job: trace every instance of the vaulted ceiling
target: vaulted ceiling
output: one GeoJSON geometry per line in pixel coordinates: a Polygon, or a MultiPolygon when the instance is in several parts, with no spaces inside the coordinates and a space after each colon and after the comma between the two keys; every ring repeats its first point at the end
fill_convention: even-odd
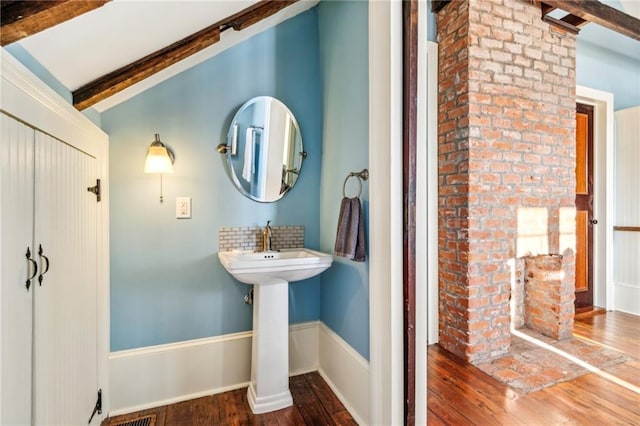
{"type": "MultiPolygon", "coordinates": [[[[90,107],[103,111],[201,62],[265,29],[275,25],[316,5],[319,0],[67,0],[27,1],[1,0],[2,29],[0,35],[1,45],[17,45],[32,57],[73,94],[74,105],[79,109],[90,107]]],[[[633,58],[640,58],[640,31],[637,16],[640,12],[640,0],[605,0],[601,2],[580,0],[531,0],[541,5],[541,18],[570,30],[581,31],[580,38],[633,58]],[[616,9],[602,3],[612,4],[616,9]]],[[[434,9],[445,6],[450,0],[432,0],[434,9]]]]}
{"type": "Polygon", "coordinates": [[[267,28],[271,27],[316,5],[319,0],[253,0],[177,1],[147,0],[90,0],[20,1],[2,0],[2,29],[0,37],[3,46],[14,43],[20,46],[73,94],[74,105],[80,110],[93,106],[99,111],[103,111],[203,61],[267,28]]]}

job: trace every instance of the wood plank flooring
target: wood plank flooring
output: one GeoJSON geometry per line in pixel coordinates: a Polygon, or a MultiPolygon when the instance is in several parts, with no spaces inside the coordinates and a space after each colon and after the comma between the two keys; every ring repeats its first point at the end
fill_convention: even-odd
{"type": "MultiPolygon", "coordinates": [[[[592,373],[542,390],[521,395],[478,369],[434,345],[428,348],[428,367],[427,411],[429,425],[635,425],[640,425],[640,394],[592,373]]],[[[317,372],[290,378],[290,387],[294,400],[293,407],[266,414],[252,415],[246,400],[246,389],[232,391],[106,420],[103,426],[116,426],[123,420],[150,413],[155,415],[155,426],[210,425],[355,425],[356,423],[317,372]]],[[[636,386],[640,386],[640,317],[621,313],[601,311],[576,315],[574,335],[606,345],[632,357],[626,362],[604,370],[636,386]]]]}
{"type": "Polygon", "coordinates": [[[154,417],[147,423],[137,423],[158,426],[264,425],[292,426],[296,425],[357,425],[349,413],[317,372],[290,377],[290,388],[294,402],[293,406],[269,413],[254,415],[249,408],[246,396],[246,388],[209,396],[117,417],[105,419],[102,426],[116,426],[134,419],[147,416],[154,417]]]}
{"type": "MultiPolygon", "coordinates": [[[[640,425],[640,394],[592,373],[539,391],[521,395],[476,368],[445,351],[436,345],[428,348],[428,376],[427,405],[428,421],[431,425],[640,425]]],[[[615,312],[597,314],[581,314],[576,317],[575,335],[583,335],[593,341],[603,343],[636,358],[604,370],[637,386],[640,375],[640,317],[615,312]]]]}

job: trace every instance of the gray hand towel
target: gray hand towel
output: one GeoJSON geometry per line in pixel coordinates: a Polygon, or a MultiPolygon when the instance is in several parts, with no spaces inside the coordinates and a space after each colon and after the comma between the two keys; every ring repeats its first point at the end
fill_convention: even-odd
{"type": "Polygon", "coordinates": [[[334,251],[334,255],[345,257],[351,260],[361,262],[365,261],[364,233],[363,216],[360,201],[358,197],[350,198],[342,198],[339,216],[337,233],[334,251]]]}

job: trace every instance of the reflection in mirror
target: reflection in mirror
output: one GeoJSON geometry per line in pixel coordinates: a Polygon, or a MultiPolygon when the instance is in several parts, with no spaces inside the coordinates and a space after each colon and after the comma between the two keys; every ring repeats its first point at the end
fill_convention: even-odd
{"type": "Polygon", "coordinates": [[[302,138],[296,119],[288,108],[280,101],[272,97],[264,96],[251,99],[242,105],[232,120],[227,136],[227,145],[218,145],[218,151],[226,154],[226,161],[233,183],[241,193],[254,200],[262,202],[272,202],[278,200],[294,186],[298,178],[306,154],[303,149],[302,138]]]}

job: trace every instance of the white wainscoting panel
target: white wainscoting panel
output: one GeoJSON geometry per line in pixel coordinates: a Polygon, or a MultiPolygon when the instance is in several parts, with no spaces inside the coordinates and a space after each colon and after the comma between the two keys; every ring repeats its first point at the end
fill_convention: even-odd
{"type": "MultiPolygon", "coordinates": [[[[111,393],[109,397],[111,404],[111,416],[127,413],[236,389],[248,386],[250,380],[252,332],[242,332],[233,334],[111,353],[109,358],[111,393]]],[[[290,375],[296,375],[318,370],[318,337],[319,321],[313,321],[291,325],[289,331],[290,375]]]]}
{"type": "Polygon", "coordinates": [[[308,322],[295,324],[289,326],[289,372],[290,376],[303,374],[318,370],[319,360],[319,321],[308,322]]]}
{"type": "Polygon", "coordinates": [[[118,415],[239,388],[247,385],[250,377],[251,347],[251,332],[242,332],[213,338],[209,338],[123,351],[112,353],[109,358],[111,415],[118,415]]]}
{"type": "MultiPolygon", "coordinates": [[[[634,107],[616,112],[616,128],[615,207],[616,213],[615,226],[640,226],[640,169],[638,165],[640,161],[640,107],[634,107]]],[[[640,316],[640,260],[640,232],[622,231],[614,231],[614,262],[614,309],[640,316]]]]}
{"type": "Polygon", "coordinates": [[[369,362],[350,346],[339,336],[325,325],[320,322],[319,341],[320,356],[319,361],[319,373],[351,414],[356,422],[360,425],[368,425],[370,409],[369,403],[370,391],[369,362]]]}

